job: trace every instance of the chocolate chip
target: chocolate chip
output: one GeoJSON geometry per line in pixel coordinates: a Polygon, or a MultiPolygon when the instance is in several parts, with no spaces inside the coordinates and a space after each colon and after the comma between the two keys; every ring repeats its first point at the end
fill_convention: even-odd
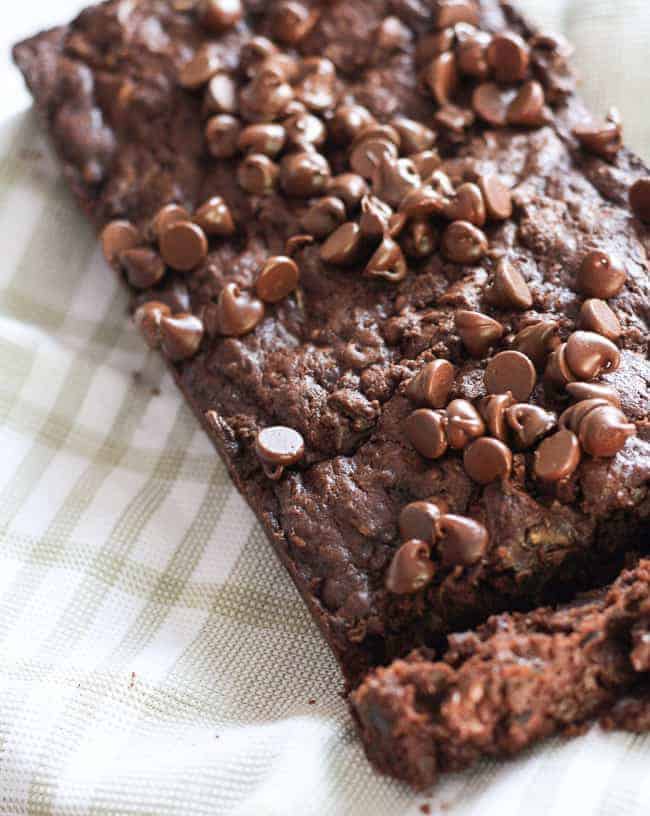
{"type": "Polygon", "coordinates": [[[330,178],[330,170],[328,162],[321,154],[311,151],[290,154],[282,158],[280,166],[280,182],[287,195],[302,198],[307,198],[322,194],[328,185],[330,178]]]}
{"type": "Polygon", "coordinates": [[[361,218],[359,224],[362,235],[373,238],[381,238],[387,232],[390,218],[393,213],[390,207],[380,199],[373,195],[365,195],[361,202],[361,218]]]}
{"type": "Polygon", "coordinates": [[[314,243],[314,238],[312,235],[304,234],[298,234],[289,237],[285,244],[285,254],[291,257],[305,247],[314,243]]]}
{"type": "Polygon", "coordinates": [[[532,295],[527,283],[518,268],[509,259],[504,257],[498,261],[495,271],[493,282],[489,292],[490,302],[501,308],[523,310],[530,309],[533,303],[532,295]]]}
{"type": "Polygon", "coordinates": [[[453,136],[463,136],[465,129],[471,127],[474,123],[475,119],[474,114],[470,109],[451,104],[448,104],[438,109],[434,115],[434,122],[439,127],[450,131],[453,136]]]}
{"type": "Polygon", "coordinates": [[[513,348],[529,357],[538,369],[543,368],[550,353],[559,346],[560,342],[557,323],[553,321],[541,321],[525,327],[516,334],[513,341],[513,348]]]}
{"type": "Polygon", "coordinates": [[[503,91],[503,89],[495,83],[491,82],[479,84],[475,89],[472,96],[472,107],[476,114],[493,127],[503,127],[507,124],[508,118],[508,108],[512,95],[503,91]]]}
{"type": "Polygon", "coordinates": [[[206,235],[220,237],[229,237],[235,233],[236,228],[229,208],[221,196],[214,196],[205,202],[196,210],[193,220],[202,228],[206,235]]]}
{"type": "Polygon", "coordinates": [[[496,394],[490,395],[482,399],[479,406],[481,415],[487,426],[487,430],[490,435],[502,441],[507,441],[506,415],[506,410],[513,405],[514,401],[512,396],[509,392],[505,394],[496,394]]]}
{"type": "Polygon", "coordinates": [[[208,242],[205,234],[201,227],[189,221],[175,221],[164,229],[159,238],[160,251],[165,263],[175,270],[186,272],[195,268],[206,259],[208,251],[208,242]]]}
{"type": "Polygon", "coordinates": [[[448,202],[447,196],[428,183],[426,186],[415,188],[404,197],[400,204],[400,211],[405,213],[409,217],[426,217],[432,215],[438,215],[442,213],[448,202]]]}
{"type": "Polygon", "coordinates": [[[180,313],[174,315],[162,316],[160,320],[160,333],[162,350],[167,357],[173,361],[179,361],[191,358],[197,351],[203,338],[204,330],[202,321],[197,317],[188,313],[180,313]]]}
{"type": "Polygon", "coordinates": [[[161,257],[156,251],[146,247],[139,247],[126,250],[120,254],[119,259],[130,284],[136,288],[145,289],[153,286],[161,280],[165,272],[165,266],[161,257]]]}
{"type": "Polygon", "coordinates": [[[585,150],[607,160],[614,160],[622,146],[622,128],[617,113],[613,115],[610,112],[610,116],[606,122],[599,124],[594,123],[579,126],[572,131],[574,135],[585,150]]]}
{"type": "Polygon", "coordinates": [[[364,135],[365,129],[354,142],[350,153],[349,162],[352,170],[368,180],[372,179],[375,170],[383,156],[394,159],[398,158],[398,149],[395,142],[381,135],[364,135]]]}
{"type": "Polygon", "coordinates": [[[545,439],[536,450],[534,458],[534,472],[536,477],[545,482],[556,482],[564,480],[570,477],[578,467],[581,457],[580,444],[576,435],[571,431],[564,429],[545,439]]]}
{"type": "Polygon", "coordinates": [[[527,403],[518,403],[508,408],[505,413],[506,422],[512,431],[517,447],[524,449],[529,448],[556,426],[557,420],[555,415],[538,406],[527,403]]]}
{"type": "Polygon", "coordinates": [[[628,438],[636,435],[636,427],[634,423],[628,422],[626,417],[619,409],[612,405],[603,405],[595,408],[588,413],[581,422],[578,433],[580,443],[585,453],[595,457],[611,458],[617,454],[625,445],[628,438]]]}
{"type": "Polygon", "coordinates": [[[380,156],[378,164],[373,171],[372,180],[372,187],[375,194],[392,207],[397,207],[408,193],[421,186],[421,180],[413,162],[407,158],[396,159],[385,155],[380,156]]]}
{"type": "MultiPolygon", "coordinates": [[[[322,113],[332,108],[336,100],[336,73],[332,64],[328,59],[320,58],[310,58],[319,61],[310,66],[302,80],[295,87],[296,98],[300,100],[309,110],[322,113]],[[331,69],[323,69],[323,65],[328,65],[331,69]]],[[[307,65],[307,60],[303,60],[303,68],[307,65]]]]}
{"type": "Polygon", "coordinates": [[[300,273],[297,265],[291,258],[284,256],[272,256],[266,262],[259,273],[256,283],[256,290],[259,297],[264,301],[270,303],[277,303],[294,291],[298,284],[300,273]]]}
{"type": "Polygon", "coordinates": [[[485,555],[489,542],[488,532],[482,524],[470,518],[451,514],[443,514],[438,525],[442,536],[438,545],[443,565],[453,567],[457,566],[469,567],[477,563],[485,555]]]}
{"type": "Polygon", "coordinates": [[[320,248],[320,256],[322,260],[330,264],[343,265],[353,264],[358,260],[361,243],[361,233],[359,225],[354,222],[346,222],[327,238],[320,248]]]}
{"type": "Polygon", "coordinates": [[[407,396],[418,405],[439,409],[446,405],[451,388],[454,382],[454,367],[450,362],[444,359],[436,359],[426,364],[409,382],[406,389],[407,396]]]}
{"type": "Polygon", "coordinates": [[[398,243],[388,235],[384,235],[380,244],[371,257],[364,271],[365,276],[373,278],[380,278],[391,283],[398,283],[406,277],[408,269],[402,250],[398,243]]]}
{"type": "Polygon", "coordinates": [[[617,316],[605,301],[594,298],[590,298],[583,302],[579,313],[578,322],[579,327],[585,330],[595,332],[613,341],[619,339],[622,333],[622,328],[617,316]]]}
{"type": "Polygon", "coordinates": [[[164,231],[170,226],[176,222],[183,221],[187,222],[191,221],[191,215],[185,208],[177,204],[171,203],[162,207],[157,213],[154,218],[152,225],[153,232],[157,240],[159,240],[164,231]]]}
{"type": "Polygon", "coordinates": [[[437,523],[441,515],[440,505],[431,501],[415,501],[405,506],[400,513],[399,520],[400,535],[403,540],[416,539],[432,543],[437,539],[437,523]]]}
{"type": "Polygon", "coordinates": [[[526,76],[530,60],[529,48],[525,41],[518,35],[512,32],[506,32],[494,36],[487,50],[487,61],[493,71],[498,82],[510,84],[523,80],[526,76]]]}
{"type": "Polygon", "coordinates": [[[199,23],[209,30],[216,33],[222,32],[235,25],[242,19],[243,11],[241,0],[199,0],[198,11],[199,23]]]}
{"type": "Polygon", "coordinates": [[[508,446],[498,439],[489,437],[482,437],[471,443],[464,451],[463,460],[464,469],[473,481],[485,485],[497,480],[508,479],[512,468],[512,453],[508,446]]]}
{"type": "Polygon", "coordinates": [[[432,581],[435,574],[435,567],[430,558],[430,547],[424,540],[412,539],[402,544],[395,554],[386,574],[385,584],[388,591],[394,594],[413,594],[424,588],[432,581]]]}
{"type": "Polygon", "coordinates": [[[443,106],[450,102],[457,89],[459,81],[459,77],[456,62],[456,58],[454,52],[444,52],[433,59],[424,73],[424,80],[431,91],[437,103],[441,106],[443,106]]]}
{"type": "Polygon", "coordinates": [[[485,32],[468,27],[464,29],[459,25],[456,30],[457,38],[456,54],[458,67],[462,73],[480,80],[486,79],[490,71],[490,67],[487,58],[487,49],[491,41],[490,35],[485,32]]]}
{"type": "Polygon", "coordinates": [[[122,253],[137,246],[142,243],[138,229],[130,221],[124,220],[114,220],[106,225],[101,234],[101,241],[103,253],[106,260],[110,263],[115,262],[122,253]]]}
{"type": "Polygon", "coordinates": [[[383,19],[375,32],[377,48],[383,51],[391,52],[396,51],[406,50],[411,40],[411,30],[397,17],[390,15],[383,19]]]}
{"type": "Polygon", "coordinates": [[[435,11],[434,20],[434,26],[438,29],[444,29],[455,25],[459,23],[466,23],[475,26],[479,26],[479,13],[477,5],[473,0],[439,0],[435,11]]]}
{"type": "Polygon", "coordinates": [[[340,144],[348,144],[357,138],[362,130],[373,123],[374,119],[371,113],[363,106],[356,104],[347,104],[338,107],[329,123],[329,132],[333,140],[340,144]]]}
{"type": "Polygon", "coordinates": [[[401,142],[401,148],[404,154],[408,155],[421,152],[427,150],[432,147],[436,139],[436,133],[425,125],[417,121],[401,116],[391,119],[391,125],[399,133],[401,142]]]}
{"type": "Polygon", "coordinates": [[[368,194],[368,186],[365,180],[359,175],[355,173],[344,173],[332,178],[329,183],[327,189],[328,193],[342,200],[349,212],[354,211],[360,204],[364,196],[368,194]]]}
{"type": "Polygon", "coordinates": [[[529,398],[535,386],[537,378],[536,370],[530,358],[520,352],[511,350],[498,353],[490,359],[486,368],[484,378],[487,391],[491,394],[501,394],[511,392],[513,397],[519,402],[524,402],[529,398]]]}
{"type": "Polygon", "coordinates": [[[611,386],[604,383],[582,382],[567,383],[566,389],[573,400],[580,401],[595,398],[600,398],[619,408],[621,407],[620,398],[616,390],[611,386]]]}
{"type": "Polygon", "coordinates": [[[411,413],[407,418],[404,426],[405,434],[417,452],[422,456],[429,459],[437,459],[444,455],[447,449],[446,425],[448,420],[443,412],[422,408],[411,413]]]}
{"type": "Polygon", "coordinates": [[[160,323],[162,318],[171,315],[171,310],[167,304],[157,301],[148,301],[140,306],[136,311],[134,317],[135,324],[150,348],[158,348],[161,342],[160,331],[160,323]]]}
{"type": "Polygon", "coordinates": [[[206,88],[203,105],[203,109],[204,115],[217,114],[223,113],[232,114],[236,113],[238,109],[237,92],[237,86],[235,82],[231,77],[224,73],[218,73],[209,80],[206,88]]]}
{"type": "Polygon", "coordinates": [[[425,150],[418,153],[411,154],[409,157],[413,162],[418,173],[426,185],[432,174],[440,168],[442,162],[440,156],[436,150],[425,150]]]}
{"type": "Polygon", "coordinates": [[[214,75],[222,69],[222,61],[214,46],[207,45],[198,49],[194,56],[180,68],[178,80],[180,85],[187,89],[194,90],[199,88],[206,84],[214,75]]]}
{"type": "Polygon", "coordinates": [[[274,38],[285,44],[294,45],[307,36],[318,20],[318,13],[311,10],[301,3],[288,1],[279,3],[272,14],[271,25],[274,38]]]}
{"type": "Polygon", "coordinates": [[[238,149],[245,153],[263,154],[269,157],[273,158],[281,151],[284,146],[286,138],[286,132],[284,127],[279,124],[270,123],[266,124],[255,124],[245,127],[241,132],[238,141],[238,149]]]}
{"type": "Polygon", "coordinates": [[[629,191],[629,201],[631,208],[636,216],[646,224],[650,224],[650,177],[646,177],[637,180],[631,187],[629,191]]]}
{"type": "Polygon", "coordinates": [[[450,224],[444,231],[441,244],[442,252],[448,260],[461,264],[475,264],[484,256],[488,248],[488,241],[484,232],[469,222],[461,220],[450,224]]]}
{"type": "Polygon", "coordinates": [[[558,347],[551,352],[547,359],[546,367],[544,373],[544,380],[547,385],[560,390],[567,386],[568,383],[572,382],[575,378],[566,360],[566,343],[561,343],[558,347]]]}
{"type": "Polygon", "coordinates": [[[237,118],[229,114],[218,114],[210,118],[206,124],[204,134],[205,143],[210,155],[216,158],[231,158],[237,154],[239,138],[241,131],[241,124],[237,118]]]}
{"type": "Polygon", "coordinates": [[[455,221],[467,221],[475,225],[480,227],[484,225],[486,220],[486,211],[482,193],[479,187],[475,183],[467,182],[459,186],[455,194],[448,202],[443,211],[443,215],[450,220],[455,221]]]}
{"type": "Polygon", "coordinates": [[[327,196],[316,201],[301,218],[301,226],[307,232],[320,239],[325,238],[337,229],[346,220],[346,209],[344,203],[339,199],[333,196],[327,196]]]}
{"type": "Polygon", "coordinates": [[[567,341],[566,348],[566,362],[575,379],[588,380],[596,379],[601,373],[618,369],[620,362],[620,352],[614,343],[601,335],[592,332],[582,331],[576,331],[571,334],[567,341]]]}
{"type": "Polygon", "coordinates": [[[262,154],[251,154],[243,159],[238,168],[237,177],[239,185],[245,190],[253,195],[262,196],[271,193],[275,188],[279,174],[279,166],[268,157],[262,154]]]}
{"type": "Polygon", "coordinates": [[[504,328],[501,323],[482,313],[466,310],[457,310],[455,317],[456,329],[464,345],[472,356],[480,358],[486,354],[491,346],[501,338],[504,332],[504,328]]]}
{"type": "Polygon", "coordinates": [[[248,77],[253,76],[258,65],[266,59],[276,54],[278,50],[274,43],[266,37],[262,36],[255,36],[245,42],[241,47],[239,56],[240,60],[240,68],[248,77]]]}
{"type": "Polygon", "coordinates": [[[508,107],[507,114],[507,120],[509,124],[535,127],[543,124],[545,97],[543,87],[539,82],[532,80],[525,83],[520,89],[508,107]]]}
{"type": "Polygon", "coordinates": [[[277,56],[266,59],[258,68],[258,71],[240,93],[240,105],[242,115],[251,122],[264,122],[278,117],[285,113],[289,104],[294,99],[294,91],[290,84],[286,81],[285,66],[278,64],[277,56]]]}
{"type": "Polygon", "coordinates": [[[480,415],[472,403],[464,399],[456,399],[448,404],[446,411],[447,425],[447,439],[450,446],[455,449],[461,450],[474,439],[483,436],[485,432],[485,425],[480,415]]]}
{"type": "Polygon", "coordinates": [[[497,220],[505,220],[511,217],[512,213],[512,199],[511,192],[500,179],[497,175],[491,174],[484,174],[479,177],[478,183],[483,196],[488,216],[492,219],[497,220]]]}
{"type": "Polygon", "coordinates": [[[314,115],[306,112],[301,113],[297,113],[284,120],[284,126],[286,131],[288,143],[293,147],[304,150],[313,147],[319,147],[324,144],[327,134],[326,128],[321,119],[314,115]]]}
{"type": "Polygon", "coordinates": [[[598,407],[606,406],[610,404],[607,400],[598,397],[579,401],[572,405],[563,412],[559,419],[560,428],[566,428],[578,433],[581,423],[588,413],[598,407]]]}
{"type": "Polygon", "coordinates": [[[255,452],[262,463],[266,474],[269,478],[276,479],[280,478],[285,468],[299,462],[304,454],[304,439],[298,431],[285,426],[271,426],[258,432],[255,442],[255,452]]]}
{"type": "MultiPolygon", "coordinates": [[[[438,239],[439,235],[437,229],[425,218],[416,218],[409,221],[405,226],[405,231],[401,236],[402,245],[404,250],[408,256],[417,259],[421,259],[429,256],[434,252],[438,244],[438,239]]],[[[404,212],[393,215],[393,219],[401,216],[405,216],[404,212]]]]}
{"type": "Polygon", "coordinates": [[[430,62],[432,58],[442,53],[453,49],[456,37],[454,27],[446,27],[446,28],[420,36],[417,42],[415,55],[416,63],[419,66],[430,62]]]}
{"type": "Polygon", "coordinates": [[[248,293],[242,292],[236,283],[230,282],[224,286],[219,297],[216,310],[216,322],[219,333],[228,336],[241,336],[249,333],[260,323],[264,316],[265,309],[262,301],[252,297],[248,293]]]}
{"type": "Polygon", "coordinates": [[[625,284],[627,276],[625,268],[618,258],[598,250],[593,250],[584,257],[577,275],[577,287],[580,292],[591,297],[606,299],[613,297],[621,292],[625,284]]]}

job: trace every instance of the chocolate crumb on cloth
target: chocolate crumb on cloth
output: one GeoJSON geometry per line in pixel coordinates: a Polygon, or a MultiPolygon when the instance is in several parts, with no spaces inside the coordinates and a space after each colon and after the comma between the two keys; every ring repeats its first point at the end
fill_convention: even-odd
{"type": "Polygon", "coordinates": [[[617,114],[596,123],[577,97],[564,43],[531,29],[508,3],[486,0],[307,2],[112,0],[83,12],[74,22],[21,43],[14,50],[77,198],[100,231],[105,257],[132,291],[134,319],[148,346],[162,350],[172,373],[264,527],[337,657],[349,687],[358,684],[370,669],[442,640],[450,631],[481,622],[493,613],[561,600],[614,576],[628,552],[642,549],[650,527],[649,322],[650,172],[623,146],[617,114]]]}

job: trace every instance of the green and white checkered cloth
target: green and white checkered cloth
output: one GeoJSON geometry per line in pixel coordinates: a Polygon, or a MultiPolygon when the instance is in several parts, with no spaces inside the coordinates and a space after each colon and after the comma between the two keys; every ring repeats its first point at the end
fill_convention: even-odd
{"type": "MultiPolygon", "coordinates": [[[[633,815],[650,813],[650,740],[595,731],[573,743],[556,740],[510,764],[485,763],[467,773],[446,778],[429,798],[375,775],[364,759],[340,693],[342,683],[335,663],[251,514],[157,358],[146,351],[126,317],[126,298],[101,259],[92,230],[75,208],[31,111],[11,115],[5,100],[0,128],[0,587],[0,813],[69,816],[124,814],[179,816],[344,816],[418,814],[422,805],[459,816],[633,815]]],[[[579,43],[579,57],[592,99],[600,110],[617,101],[627,118],[629,141],[650,156],[650,133],[637,109],[649,82],[645,48],[650,22],[645,0],[559,4],[528,2],[579,43]],[[585,29],[601,32],[594,46],[583,38],[585,29]]],[[[54,23],[80,6],[73,0],[54,4],[23,0],[8,30],[14,40],[39,22],[54,23]]],[[[4,71],[2,88],[16,89],[18,80],[4,71]]],[[[26,97],[8,94],[16,105],[26,97]]]]}

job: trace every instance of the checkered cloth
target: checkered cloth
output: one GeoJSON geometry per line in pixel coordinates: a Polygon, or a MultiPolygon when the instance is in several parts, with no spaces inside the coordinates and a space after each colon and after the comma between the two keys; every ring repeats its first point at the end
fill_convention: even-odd
{"type": "MultiPolygon", "coordinates": [[[[422,804],[454,814],[625,816],[650,813],[650,740],[596,731],[573,742],[553,741],[510,764],[485,763],[465,774],[447,777],[429,798],[375,775],[362,755],[340,693],[341,680],[333,660],[251,514],[155,355],[148,354],[126,317],[126,299],[98,253],[94,235],[73,204],[31,112],[9,115],[6,106],[26,97],[8,94],[0,127],[0,368],[0,813],[69,816],[121,814],[168,816],[344,816],[418,814],[422,804]]],[[[539,0],[525,4],[576,40],[588,94],[598,111],[619,102],[631,143],[650,157],[650,134],[642,101],[648,89],[647,42],[650,20],[645,0],[551,2],[539,0]]],[[[75,0],[51,4],[25,0],[2,23],[14,40],[34,27],[34,19],[52,23],[74,12],[75,0]]],[[[3,70],[3,88],[17,88],[17,78],[3,70]]]]}

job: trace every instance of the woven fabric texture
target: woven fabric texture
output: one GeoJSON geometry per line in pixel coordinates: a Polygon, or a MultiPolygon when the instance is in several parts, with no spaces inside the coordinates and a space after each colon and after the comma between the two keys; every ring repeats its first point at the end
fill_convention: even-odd
{"type": "MultiPolygon", "coordinates": [[[[430,796],[419,796],[373,773],[362,753],[340,693],[342,684],[335,663],[251,514],[231,484],[225,470],[156,357],[147,353],[126,316],[126,297],[101,259],[92,230],[75,208],[16,75],[7,63],[0,68],[4,99],[0,104],[0,737],[0,814],[11,816],[153,815],[160,816],[389,816],[421,813],[421,805],[455,816],[628,815],[650,813],[650,739],[594,731],[575,741],[554,740],[509,764],[485,763],[467,773],[448,777],[430,796]]],[[[650,88],[647,64],[650,12],[645,0],[527,1],[522,6],[574,40],[586,95],[599,112],[616,103],[623,112],[629,143],[650,158],[650,123],[642,100],[650,88]]],[[[25,0],[3,20],[2,41],[15,40],[42,25],[64,21],[81,7],[79,2],[25,0]]]]}

